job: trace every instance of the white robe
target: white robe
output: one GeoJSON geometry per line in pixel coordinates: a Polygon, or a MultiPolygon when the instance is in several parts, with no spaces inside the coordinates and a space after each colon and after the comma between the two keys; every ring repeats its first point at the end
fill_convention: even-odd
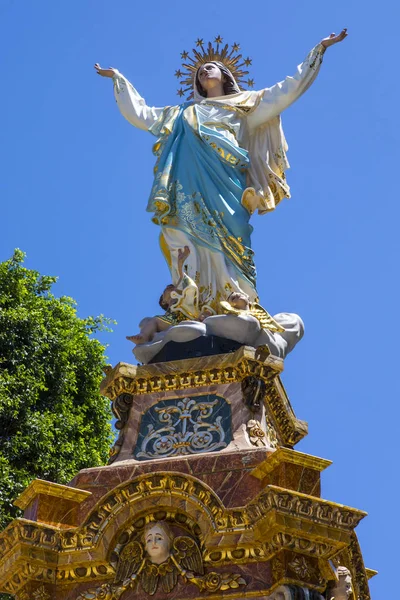
{"type": "MultiPolygon", "coordinates": [[[[287,145],[281,125],[280,114],[305,92],[317,76],[325,48],[319,44],[309,54],[303,63],[298,66],[295,74],[269,88],[256,92],[244,92],[211,99],[203,98],[195,91],[195,103],[200,104],[207,126],[216,129],[236,145],[249,151],[250,165],[247,178],[247,185],[241,201],[251,214],[256,210],[261,214],[272,211],[283,197],[291,197],[284,173],[289,166],[286,156],[287,145]],[[241,105],[247,107],[247,111],[240,110],[241,105]]],[[[244,291],[253,302],[258,297],[255,288],[232,268],[221,253],[205,248],[181,231],[164,226],[162,243],[174,284],[178,280],[177,265],[178,249],[186,245],[190,247],[191,252],[186,264],[187,273],[203,290],[208,286],[210,302],[204,300],[201,304],[215,310],[218,300],[226,298],[233,291],[244,291]]],[[[149,130],[163,114],[164,108],[149,107],[137,91],[122,74],[116,72],[114,79],[115,98],[122,115],[133,125],[144,130],[149,130]]]]}

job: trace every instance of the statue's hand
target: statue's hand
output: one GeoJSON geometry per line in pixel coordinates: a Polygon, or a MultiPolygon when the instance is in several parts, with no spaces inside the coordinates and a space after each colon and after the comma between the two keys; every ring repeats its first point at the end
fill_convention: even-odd
{"type": "Polygon", "coordinates": [[[182,248],[178,249],[178,263],[183,265],[184,262],[190,254],[190,250],[189,246],[184,246],[183,250],[182,248]]]}
{"type": "Polygon", "coordinates": [[[94,66],[94,67],[98,74],[104,77],[112,78],[116,73],[117,71],[116,69],[109,67],[111,68],[105,69],[101,68],[99,64],[97,62],[94,66]]]}
{"type": "Polygon", "coordinates": [[[333,32],[329,37],[325,38],[321,41],[321,45],[322,45],[326,48],[339,42],[343,41],[348,34],[347,33],[347,29],[345,28],[340,32],[341,33],[337,35],[333,32]]]}

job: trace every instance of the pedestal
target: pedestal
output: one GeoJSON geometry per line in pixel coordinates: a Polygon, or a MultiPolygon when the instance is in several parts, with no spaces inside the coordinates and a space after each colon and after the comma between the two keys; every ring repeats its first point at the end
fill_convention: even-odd
{"type": "Polygon", "coordinates": [[[320,498],[320,474],[331,462],[293,450],[293,446],[308,432],[306,423],[296,418],[279,377],[284,365],[264,348],[241,347],[235,353],[174,361],[137,367],[121,363],[107,373],[101,391],[111,399],[120,433],[107,466],[80,471],[68,487],[35,480],[17,501],[25,516],[12,522],[0,536],[0,590],[16,595],[19,600],[138,599],[250,598],[261,600],[320,599],[335,576],[335,566],[348,567],[353,579],[354,599],[369,600],[368,577],[374,573],[365,569],[354,529],[366,513],[320,498]],[[161,528],[159,545],[165,543],[166,560],[160,563],[151,557],[159,542],[149,543],[146,536],[155,535],[156,527],[161,528]]]}

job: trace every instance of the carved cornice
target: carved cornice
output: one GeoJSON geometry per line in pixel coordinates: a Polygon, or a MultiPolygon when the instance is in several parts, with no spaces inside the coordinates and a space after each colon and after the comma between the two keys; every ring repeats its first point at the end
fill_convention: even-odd
{"type": "Polygon", "coordinates": [[[38,479],[34,479],[15,501],[13,504],[23,510],[31,503],[34,498],[41,494],[72,501],[78,504],[82,502],[91,495],[91,492],[74,488],[64,485],[54,483],[38,479]]]}
{"type": "Polygon", "coordinates": [[[44,549],[57,551],[60,547],[60,540],[59,535],[61,530],[59,528],[43,525],[35,521],[19,518],[10,523],[3,532],[0,533],[0,560],[4,559],[9,552],[14,550],[19,544],[39,546],[44,549]]]}
{"type": "Polygon", "coordinates": [[[105,562],[96,564],[90,563],[81,563],[77,566],[71,566],[64,568],[58,568],[56,575],[56,583],[72,583],[88,581],[92,581],[98,579],[107,579],[113,577],[115,573],[115,569],[109,564],[105,562]]]}
{"type": "Polygon", "coordinates": [[[289,517],[297,517],[311,520],[315,523],[332,527],[337,527],[351,532],[368,513],[356,509],[297,492],[289,491],[286,489],[275,486],[269,485],[259,495],[246,509],[247,514],[251,516],[251,520],[253,524],[263,519],[270,510],[274,510],[289,517]]]}
{"type": "Polygon", "coordinates": [[[254,375],[266,381],[272,379],[283,370],[283,361],[250,347],[243,346],[233,353],[175,361],[151,365],[134,366],[127,363],[118,363],[107,375],[101,384],[101,393],[112,400],[124,393],[136,395],[165,391],[198,387],[209,385],[230,383],[243,380],[245,376],[254,375]]]}
{"type": "Polygon", "coordinates": [[[26,560],[13,563],[12,568],[12,576],[7,577],[5,581],[0,580],[1,586],[1,590],[8,594],[15,595],[23,588],[25,584],[34,580],[35,581],[54,585],[56,577],[56,568],[52,567],[47,564],[36,564],[35,561],[26,558],[26,560]]]}
{"type": "Polygon", "coordinates": [[[5,552],[13,547],[19,541],[52,549],[64,551],[82,549],[90,549],[96,546],[107,526],[120,514],[124,507],[133,506],[146,499],[170,496],[181,499],[190,500],[197,511],[200,509],[205,518],[210,522],[214,533],[242,532],[252,529],[272,513],[286,517],[313,521],[314,525],[328,526],[346,531],[352,531],[366,514],[365,512],[307,495],[274,486],[268,486],[246,507],[239,509],[226,509],[215,493],[209,487],[192,476],[173,473],[162,472],[143,475],[130,482],[123,484],[101,500],[81,527],[67,531],[43,526],[37,523],[22,519],[16,520],[0,535],[0,548],[5,552]]]}
{"type": "Polygon", "coordinates": [[[272,535],[269,541],[264,543],[254,543],[251,545],[238,544],[234,549],[220,548],[210,548],[205,551],[205,562],[219,566],[226,562],[235,562],[239,564],[257,561],[266,561],[272,558],[278,551],[287,550],[303,553],[309,556],[327,560],[338,552],[337,545],[310,539],[303,535],[299,532],[295,535],[283,532],[279,532],[272,535]]]}
{"type": "Polygon", "coordinates": [[[263,461],[258,464],[256,468],[252,471],[252,475],[258,479],[262,480],[279,466],[283,464],[291,464],[321,472],[333,463],[331,461],[290,449],[281,447],[271,454],[263,461]]]}
{"type": "Polygon", "coordinates": [[[113,401],[113,410],[118,420],[117,428],[121,430],[120,437],[112,453],[110,463],[114,461],[123,440],[123,429],[127,419],[133,396],[190,389],[235,383],[241,383],[249,377],[254,377],[263,383],[265,390],[264,399],[284,445],[293,446],[307,434],[307,423],[296,418],[284,388],[278,376],[283,369],[283,361],[272,356],[265,352],[262,347],[258,349],[242,346],[235,353],[175,361],[153,365],[136,366],[125,363],[119,363],[108,373],[101,385],[101,392],[113,401]]]}
{"type": "MultiPolygon", "coordinates": [[[[68,530],[51,527],[24,519],[17,519],[0,534],[0,589],[15,594],[28,580],[70,583],[110,578],[115,571],[104,549],[113,548],[123,531],[120,524],[128,525],[133,515],[137,518],[148,513],[149,508],[168,506],[167,518],[173,519],[184,510],[192,524],[198,523],[200,527],[198,535],[204,547],[204,563],[213,566],[224,566],[231,563],[244,564],[249,562],[270,560],[281,551],[299,553],[313,560],[327,560],[350,545],[351,561],[362,560],[358,547],[351,536],[354,528],[366,513],[348,507],[270,485],[245,508],[226,509],[212,489],[194,477],[177,473],[157,472],[140,476],[132,481],[124,483],[103,498],[94,508],[82,526],[68,530]]],[[[360,589],[365,584],[360,580],[360,589]]]]}
{"type": "Polygon", "coordinates": [[[278,426],[283,441],[286,446],[293,446],[306,436],[308,432],[308,427],[307,422],[297,419],[292,408],[284,387],[279,377],[276,377],[272,380],[268,380],[266,391],[265,400],[278,426]]]}

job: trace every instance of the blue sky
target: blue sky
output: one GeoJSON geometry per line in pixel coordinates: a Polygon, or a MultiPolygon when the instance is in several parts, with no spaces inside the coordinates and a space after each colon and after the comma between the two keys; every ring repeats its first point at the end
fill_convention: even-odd
{"type": "Polygon", "coordinates": [[[55,292],[76,298],[81,316],[102,313],[118,321],[113,333],[103,336],[111,363],[135,361],[124,335],[135,333],[141,317],[158,312],[157,298],[170,277],[158,247],[158,230],[145,210],[152,179],[152,136],[131,126],[120,116],[113,98],[111,81],[96,76],[93,63],[116,67],[131,80],[150,105],[163,106],[177,103],[175,71],[180,65],[180,51],[192,48],[196,37],[212,39],[219,34],[229,43],[239,41],[244,53],[254,58],[251,72],[257,90],[273,84],[292,73],[314,44],[330,33],[348,26],[349,36],[343,43],[327,50],[320,75],[310,90],[282,116],[289,147],[291,199],[282,203],[274,213],[253,219],[259,294],[268,312],[290,311],[300,313],[306,324],[306,336],[287,361],[283,380],[298,417],[309,422],[309,436],[296,448],[334,461],[323,475],[323,497],[369,511],[358,530],[367,566],[381,572],[371,583],[373,598],[389,596],[397,561],[394,545],[397,507],[391,508],[395,489],[399,386],[396,317],[399,306],[398,258],[399,254],[398,138],[399,134],[397,40],[398,5],[338,0],[326,2],[287,0],[284,4],[258,0],[248,4],[235,0],[202,4],[155,0],[150,3],[91,0],[26,1],[0,0],[0,43],[2,62],[0,161],[1,234],[0,261],[9,257],[16,246],[28,253],[27,266],[60,277],[55,292]]]}

